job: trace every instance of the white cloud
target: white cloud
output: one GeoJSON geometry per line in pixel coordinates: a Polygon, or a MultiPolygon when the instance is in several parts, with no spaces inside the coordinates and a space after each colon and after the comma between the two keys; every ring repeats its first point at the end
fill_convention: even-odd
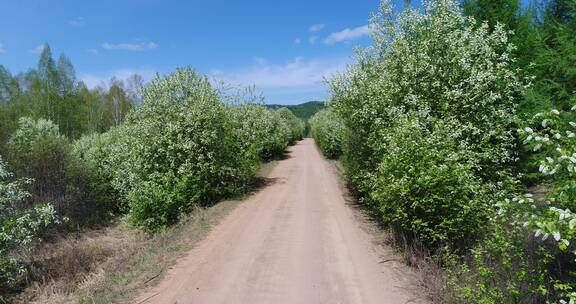
{"type": "Polygon", "coordinates": [[[268,103],[297,103],[312,100],[321,100],[325,98],[327,93],[326,87],[323,79],[328,78],[336,72],[344,70],[350,59],[344,58],[330,58],[306,59],[301,57],[297,57],[287,62],[276,64],[267,63],[263,65],[253,64],[247,67],[236,69],[223,69],[225,70],[214,69],[207,74],[213,78],[232,85],[250,86],[254,85],[256,89],[262,92],[268,103]]]}
{"type": "Polygon", "coordinates": [[[318,37],[316,36],[311,36],[310,38],[309,36],[308,42],[311,44],[315,44],[318,39],[318,37]]]}
{"type": "Polygon", "coordinates": [[[98,50],[94,48],[91,48],[86,51],[94,55],[96,55],[100,52],[98,50]]]}
{"type": "Polygon", "coordinates": [[[4,48],[3,44],[0,43],[0,54],[6,53],[6,49],[4,48]]]}
{"type": "Polygon", "coordinates": [[[81,74],[78,78],[86,84],[88,88],[94,88],[98,86],[107,87],[107,86],[112,78],[115,77],[116,79],[124,81],[130,77],[135,74],[142,76],[146,83],[151,80],[156,76],[156,70],[149,68],[127,68],[110,71],[110,72],[98,75],[96,74],[81,74]]]}
{"type": "Polygon", "coordinates": [[[74,27],[81,27],[85,25],[86,23],[84,17],[76,17],[68,21],[68,24],[74,27]]]}
{"type": "Polygon", "coordinates": [[[295,44],[301,44],[301,39],[300,38],[296,38],[294,41],[295,44]]]}
{"type": "Polygon", "coordinates": [[[309,32],[317,32],[322,30],[325,26],[325,24],[314,24],[309,27],[309,32]]]}
{"type": "Polygon", "coordinates": [[[350,40],[357,39],[369,35],[371,31],[369,25],[360,26],[352,29],[348,28],[341,31],[332,33],[324,40],[324,43],[329,44],[333,44],[350,40]]]}
{"type": "Polygon", "coordinates": [[[38,46],[37,47],[30,50],[29,49],[29,53],[38,54],[40,54],[44,49],[46,45],[47,44],[42,44],[38,46]]]}
{"type": "Polygon", "coordinates": [[[343,70],[349,60],[340,58],[336,59],[305,59],[301,57],[297,57],[283,64],[260,64],[241,69],[228,71],[214,69],[208,74],[217,79],[235,85],[254,85],[260,89],[284,89],[291,88],[295,89],[316,88],[323,86],[323,81],[325,77],[329,77],[337,71],[343,70]]]}
{"type": "Polygon", "coordinates": [[[110,50],[117,50],[138,51],[142,51],[148,49],[154,49],[158,47],[157,43],[151,42],[139,42],[137,43],[117,43],[119,44],[106,43],[102,44],[102,48],[110,50]]]}

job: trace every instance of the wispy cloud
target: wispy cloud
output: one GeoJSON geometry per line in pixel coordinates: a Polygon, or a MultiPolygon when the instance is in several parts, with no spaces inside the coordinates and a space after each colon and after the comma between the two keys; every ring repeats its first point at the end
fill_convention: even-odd
{"type": "Polygon", "coordinates": [[[369,25],[360,26],[355,28],[347,28],[341,31],[332,33],[324,40],[324,43],[329,44],[333,44],[346,41],[357,39],[369,35],[371,31],[369,25]]]}
{"type": "Polygon", "coordinates": [[[0,43],[0,54],[6,53],[6,49],[4,48],[3,44],[0,43]]]}
{"type": "Polygon", "coordinates": [[[89,48],[91,49],[87,49],[87,52],[94,55],[96,55],[100,52],[98,50],[94,48],[89,48]]]}
{"type": "Polygon", "coordinates": [[[68,21],[68,24],[74,27],[81,27],[85,25],[86,23],[85,18],[83,17],[76,17],[68,21]]]}
{"type": "Polygon", "coordinates": [[[314,24],[309,27],[309,32],[317,32],[322,30],[325,26],[325,24],[314,24]]]}
{"type": "Polygon", "coordinates": [[[315,44],[318,39],[318,37],[316,36],[311,36],[310,38],[309,36],[308,42],[311,44],[315,44]]]}
{"type": "Polygon", "coordinates": [[[232,84],[249,85],[254,85],[259,88],[264,89],[289,88],[301,88],[322,86],[324,77],[328,77],[337,71],[344,69],[349,60],[341,58],[333,59],[306,59],[301,57],[297,57],[283,64],[259,64],[241,69],[224,71],[226,70],[213,69],[209,74],[215,78],[232,84]]]}
{"type": "Polygon", "coordinates": [[[79,79],[83,81],[86,84],[88,88],[94,88],[99,86],[106,87],[110,81],[113,77],[119,80],[124,81],[130,77],[135,74],[142,76],[146,83],[151,80],[156,76],[156,70],[151,68],[127,68],[123,69],[120,69],[101,74],[83,74],[79,76],[79,79]]]}
{"type": "Polygon", "coordinates": [[[322,100],[326,95],[326,88],[323,79],[328,78],[336,72],[344,70],[350,59],[346,58],[328,58],[308,59],[300,57],[296,57],[284,63],[272,64],[273,63],[259,64],[254,64],[247,67],[236,69],[224,69],[226,70],[214,69],[208,73],[215,80],[220,80],[232,85],[236,85],[249,86],[254,85],[257,89],[262,91],[268,102],[281,103],[287,103],[300,102],[310,100],[322,100]]]}
{"type": "Polygon", "coordinates": [[[294,41],[294,44],[301,44],[301,39],[300,38],[296,38],[294,41]]]}
{"type": "Polygon", "coordinates": [[[42,44],[28,51],[30,53],[36,54],[40,54],[44,49],[46,46],[46,44],[42,44]]]}
{"type": "Polygon", "coordinates": [[[117,43],[119,44],[106,43],[102,44],[102,48],[109,50],[117,50],[138,51],[143,51],[147,49],[154,49],[158,47],[159,46],[155,43],[150,41],[150,42],[127,43],[117,43]]]}

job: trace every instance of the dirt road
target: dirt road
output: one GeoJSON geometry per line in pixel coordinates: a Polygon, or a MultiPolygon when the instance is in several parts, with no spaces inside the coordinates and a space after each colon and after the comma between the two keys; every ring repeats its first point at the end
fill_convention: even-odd
{"type": "Polygon", "coordinates": [[[413,277],[406,268],[396,262],[388,263],[391,252],[372,243],[370,235],[361,228],[352,208],[348,206],[333,166],[322,158],[311,139],[306,139],[291,148],[289,157],[278,164],[268,177],[268,185],[243,202],[185,257],[172,268],[157,286],[146,291],[136,299],[135,303],[199,304],[210,303],[347,303],[425,303],[409,291],[414,289],[413,277]]]}

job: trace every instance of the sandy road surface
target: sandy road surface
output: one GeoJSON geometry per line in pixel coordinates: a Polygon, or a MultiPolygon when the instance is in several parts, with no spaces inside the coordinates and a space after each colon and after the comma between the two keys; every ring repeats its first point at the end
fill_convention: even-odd
{"type": "Polygon", "coordinates": [[[290,149],[289,158],[280,162],[268,177],[269,184],[243,202],[229,215],[202,241],[173,267],[156,287],[148,289],[136,299],[135,303],[201,304],[208,303],[374,303],[424,303],[411,292],[414,287],[409,271],[397,263],[384,263],[391,253],[373,244],[369,234],[361,229],[352,209],[348,206],[333,166],[323,159],[311,139],[305,139],[290,149]]]}

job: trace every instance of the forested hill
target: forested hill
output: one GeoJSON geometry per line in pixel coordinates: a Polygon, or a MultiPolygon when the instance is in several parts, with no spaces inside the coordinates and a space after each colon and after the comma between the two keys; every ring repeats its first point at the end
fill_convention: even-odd
{"type": "Polygon", "coordinates": [[[292,111],[294,115],[302,119],[307,120],[316,113],[321,110],[325,108],[325,103],[322,101],[310,101],[301,104],[295,105],[279,105],[277,104],[267,105],[267,107],[274,109],[285,107],[292,111]]]}

